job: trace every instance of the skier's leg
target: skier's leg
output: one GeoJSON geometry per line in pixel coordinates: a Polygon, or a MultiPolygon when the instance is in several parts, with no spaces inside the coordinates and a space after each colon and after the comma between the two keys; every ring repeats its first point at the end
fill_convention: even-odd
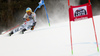
{"type": "Polygon", "coordinates": [[[30,27],[30,21],[27,21],[24,28],[22,30],[22,34],[24,34],[24,32],[28,30],[30,27]]]}
{"type": "Polygon", "coordinates": [[[22,31],[22,33],[23,35],[25,31],[26,31],[28,30],[24,28],[22,31]]]}
{"type": "Polygon", "coordinates": [[[36,24],[36,22],[30,22],[32,23],[31,26],[31,30],[34,30],[34,28],[36,24]]]}
{"type": "Polygon", "coordinates": [[[9,37],[10,36],[19,31],[20,28],[17,28],[13,30],[9,33],[9,37]]]}
{"type": "Polygon", "coordinates": [[[22,30],[22,34],[25,34],[23,33],[32,27],[30,26],[27,27],[22,30]]]}
{"type": "Polygon", "coordinates": [[[25,27],[25,23],[23,24],[19,27],[13,30],[9,33],[9,37],[10,36],[17,32],[21,30],[25,27]]]}
{"type": "MultiPolygon", "coordinates": [[[[35,26],[33,26],[33,20],[31,20],[26,23],[25,28],[22,30],[22,34],[24,34],[25,31],[27,31],[28,29],[30,29],[35,26]]],[[[33,29],[35,29],[33,28],[33,29]]]]}

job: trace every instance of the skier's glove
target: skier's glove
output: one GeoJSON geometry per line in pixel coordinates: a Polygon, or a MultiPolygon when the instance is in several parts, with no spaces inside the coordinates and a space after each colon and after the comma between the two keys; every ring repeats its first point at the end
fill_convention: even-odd
{"type": "Polygon", "coordinates": [[[30,21],[30,19],[28,18],[26,18],[26,21],[30,21]]]}
{"type": "Polygon", "coordinates": [[[24,21],[27,22],[25,21],[30,21],[30,19],[28,18],[23,18],[24,21]]]}

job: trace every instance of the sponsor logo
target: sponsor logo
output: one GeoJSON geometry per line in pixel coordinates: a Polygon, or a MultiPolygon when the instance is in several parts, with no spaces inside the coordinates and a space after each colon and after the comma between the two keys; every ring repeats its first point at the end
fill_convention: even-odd
{"type": "Polygon", "coordinates": [[[86,15],[88,14],[87,11],[87,6],[83,6],[81,7],[73,8],[73,9],[74,14],[73,12],[74,16],[75,17],[86,15]]]}
{"type": "Polygon", "coordinates": [[[74,14],[76,16],[74,17],[85,15],[87,14],[86,10],[84,8],[80,8],[76,10],[74,14]]]}

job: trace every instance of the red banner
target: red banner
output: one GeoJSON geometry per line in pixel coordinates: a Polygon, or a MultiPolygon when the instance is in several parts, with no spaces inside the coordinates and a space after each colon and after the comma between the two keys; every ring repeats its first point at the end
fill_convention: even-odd
{"type": "Polygon", "coordinates": [[[70,6],[69,11],[69,15],[70,21],[75,21],[84,19],[91,18],[93,17],[91,4],[90,3],[86,3],[88,4],[84,4],[79,6],[70,6]]]}

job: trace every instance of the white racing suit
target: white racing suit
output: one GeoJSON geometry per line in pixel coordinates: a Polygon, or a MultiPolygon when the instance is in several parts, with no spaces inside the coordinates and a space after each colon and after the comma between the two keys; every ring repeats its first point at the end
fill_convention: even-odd
{"type": "Polygon", "coordinates": [[[24,22],[25,21],[21,26],[17,28],[12,31],[13,33],[13,34],[21,30],[26,29],[27,30],[34,26],[35,26],[36,22],[36,15],[33,11],[31,15],[29,15],[26,13],[23,18],[24,22]],[[26,21],[26,18],[29,18],[29,21],[26,21]]]}

